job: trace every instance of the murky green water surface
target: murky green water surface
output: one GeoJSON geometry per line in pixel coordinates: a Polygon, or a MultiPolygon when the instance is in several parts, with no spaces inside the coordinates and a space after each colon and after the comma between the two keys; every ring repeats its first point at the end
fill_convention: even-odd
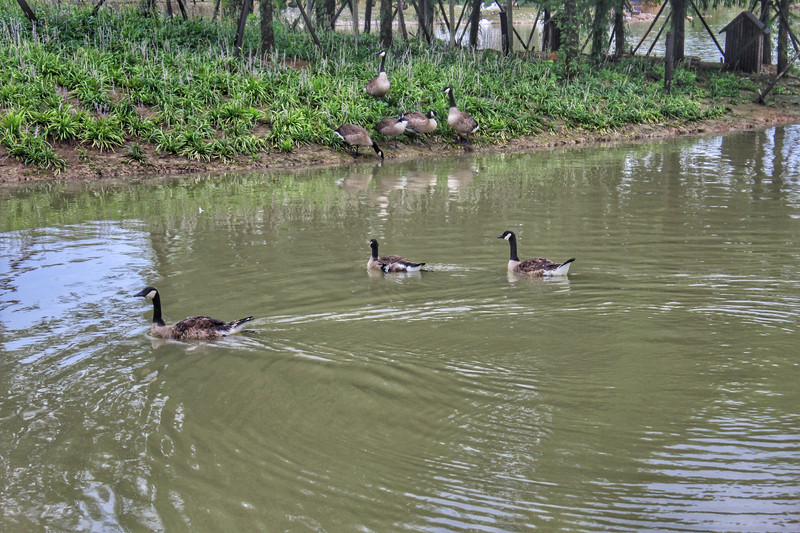
{"type": "Polygon", "coordinates": [[[374,166],[369,162],[321,171],[146,180],[133,184],[77,184],[2,191],[0,247],[0,528],[4,531],[64,530],[101,531],[521,531],[526,529],[596,531],[796,531],[800,526],[800,404],[797,335],[800,306],[800,126],[646,145],[474,157],[374,166]],[[214,342],[163,342],[148,337],[151,306],[133,294],[149,283],[160,289],[169,322],[203,312],[226,320],[256,314],[250,333],[214,342]],[[517,232],[522,257],[577,258],[568,279],[516,279],[507,275],[508,243],[496,238],[506,228],[517,232]],[[367,274],[370,237],[381,241],[381,251],[427,262],[430,270],[414,275],[367,274]]]}

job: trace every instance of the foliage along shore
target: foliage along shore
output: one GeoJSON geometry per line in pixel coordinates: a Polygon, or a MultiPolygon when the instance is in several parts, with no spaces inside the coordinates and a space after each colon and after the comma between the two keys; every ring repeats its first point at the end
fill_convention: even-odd
{"type": "MultiPolygon", "coordinates": [[[[142,149],[151,154],[142,161],[133,161],[123,153],[115,152],[86,151],[74,143],[57,143],[54,149],[68,162],[66,168],[59,173],[28,166],[7,156],[7,149],[0,147],[0,184],[12,184],[57,181],[94,180],[98,179],[155,176],[168,176],[266,169],[296,168],[326,165],[341,165],[355,163],[343,147],[309,145],[300,147],[288,153],[278,151],[266,152],[256,157],[243,157],[231,162],[194,160],[185,157],[158,153],[151,145],[142,149]]],[[[752,103],[735,104],[724,117],[693,123],[678,121],[657,124],[635,125],[630,128],[605,132],[590,132],[575,130],[565,130],[515,138],[501,144],[472,145],[471,153],[502,152],[515,152],[592,144],[643,141],[689,135],[719,134],[740,131],[764,129],[769,127],[800,123],[800,102],[767,107],[752,103]]],[[[454,156],[464,152],[463,148],[454,144],[451,139],[431,138],[430,148],[419,148],[411,144],[401,144],[404,149],[399,151],[389,151],[384,164],[391,164],[392,160],[454,156]]],[[[374,165],[376,159],[370,154],[356,162],[374,165]]]]}
{"type": "Polygon", "coordinates": [[[134,9],[104,10],[95,18],[87,7],[50,7],[35,30],[7,0],[0,1],[0,68],[0,182],[84,179],[274,168],[343,163],[353,161],[332,129],[347,121],[369,128],[380,119],[406,111],[435,109],[442,117],[438,131],[429,137],[432,149],[418,147],[406,140],[403,150],[385,150],[387,161],[460,153],[465,149],[454,144],[455,134],[446,124],[447,100],[441,89],[452,85],[460,108],[471,113],[481,126],[470,151],[508,151],[582,143],[624,141],[687,134],[748,129],[800,122],[800,85],[795,77],[784,78],[770,97],[769,107],[751,103],[769,78],[722,72],[718,67],[685,62],[676,70],[670,95],[663,90],[663,65],[648,59],[625,59],[600,65],[585,63],[578,75],[567,79],[559,61],[523,55],[505,57],[494,51],[453,50],[440,43],[395,43],[386,65],[393,86],[386,102],[372,99],[361,90],[377,70],[377,38],[329,33],[322,35],[322,49],[315,48],[309,35],[276,24],[276,50],[265,62],[259,59],[257,21],[250,22],[241,58],[233,54],[233,25],[196,19],[183,21],[144,16],[134,9]]]}

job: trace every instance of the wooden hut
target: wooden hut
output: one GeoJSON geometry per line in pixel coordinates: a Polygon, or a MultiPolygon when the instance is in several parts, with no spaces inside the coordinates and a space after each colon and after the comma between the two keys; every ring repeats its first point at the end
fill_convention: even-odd
{"type": "Polygon", "coordinates": [[[744,11],[719,32],[725,32],[725,68],[729,70],[737,70],[745,72],[760,72],[762,66],[764,45],[766,40],[765,36],[769,34],[769,30],[763,22],[750,11],[744,11]]]}

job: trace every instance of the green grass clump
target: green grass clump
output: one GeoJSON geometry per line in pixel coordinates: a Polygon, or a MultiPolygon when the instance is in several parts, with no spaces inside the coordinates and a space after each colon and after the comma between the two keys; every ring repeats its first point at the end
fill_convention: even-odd
{"type": "Polygon", "coordinates": [[[57,174],[66,168],[66,162],[62,157],[55,153],[52,147],[42,136],[33,134],[26,132],[15,138],[13,142],[3,143],[7,146],[10,156],[22,162],[27,165],[34,166],[47,170],[51,170],[57,174]]]}
{"type": "MultiPolygon", "coordinates": [[[[91,16],[91,6],[36,4],[40,23],[34,32],[13,0],[0,0],[0,62],[0,136],[12,156],[28,164],[58,171],[66,164],[52,150],[55,143],[76,143],[84,150],[110,151],[128,145],[127,159],[141,161],[147,144],[157,152],[199,160],[232,161],[241,156],[254,157],[268,150],[287,152],[306,145],[341,146],[332,130],[347,121],[371,128],[375,122],[403,111],[435,109],[446,118],[448,102],[441,89],[453,86],[459,107],[473,115],[480,124],[479,143],[501,143],[509,139],[546,131],[554,122],[585,131],[617,130],[628,125],[673,120],[697,121],[718,115],[724,107],[719,103],[752,88],[731,74],[718,75],[703,85],[692,71],[678,68],[670,95],[663,91],[663,67],[646,60],[625,60],[600,67],[585,66],[567,82],[560,63],[517,55],[506,57],[492,50],[452,49],[441,43],[399,42],[389,53],[387,68],[393,85],[387,101],[375,101],[361,90],[377,70],[377,36],[321,33],[322,49],[316,47],[307,33],[275,24],[276,50],[265,62],[260,59],[258,18],[250,16],[241,57],[236,58],[232,47],[235,31],[234,22],[213,23],[205,19],[172,20],[125,7],[101,9],[97,16],[91,16]],[[308,64],[297,69],[287,64],[298,58],[308,64]]],[[[439,138],[456,137],[443,120],[439,138]]]]}

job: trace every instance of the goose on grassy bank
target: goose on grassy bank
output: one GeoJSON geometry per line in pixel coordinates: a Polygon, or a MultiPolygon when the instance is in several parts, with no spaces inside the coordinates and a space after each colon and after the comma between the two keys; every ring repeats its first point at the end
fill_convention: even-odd
{"type": "Polygon", "coordinates": [[[343,124],[334,131],[342,140],[350,146],[350,153],[355,158],[360,156],[359,151],[360,146],[370,146],[381,159],[385,157],[382,151],[372,139],[366,129],[356,124],[343,124]]]}
{"type": "Polygon", "coordinates": [[[420,142],[420,136],[431,133],[437,128],[438,124],[436,119],[440,118],[438,114],[435,110],[430,110],[426,113],[416,111],[407,113],[403,115],[407,122],[405,132],[414,135],[417,144],[422,145],[420,142]]]}
{"type": "Polygon", "coordinates": [[[397,142],[397,137],[402,135],[406,130],[408,120],[401,114],[396,117],[392,117],[384,118],[375,125],[375,130],[387,138],[393,138],[394,142],[393,149],[398,149],[400,148],[397,142]]]}
{"type": "Polygon", "coordinates": [[[442,91],[448,94],[450,103],[448,115],[448,124],[452,129],[458,133],[459,142],[463,140],[463,144],[469,145],[469,135],[479,129],[478,123],[472,116],[465,112],[458,109],[456,105],[452,88],[448,86],[442,91]]]}
{"type": "Polygon", "coordinates": [[[382,98],[389,92],[391,85],[385,70],[386,50],[380,50],[377,55],[381,56],[381,61],[379,69],[379,74],[368,82],[364,89],[365,92],[370,95],[377,98],[382,98]]]}

